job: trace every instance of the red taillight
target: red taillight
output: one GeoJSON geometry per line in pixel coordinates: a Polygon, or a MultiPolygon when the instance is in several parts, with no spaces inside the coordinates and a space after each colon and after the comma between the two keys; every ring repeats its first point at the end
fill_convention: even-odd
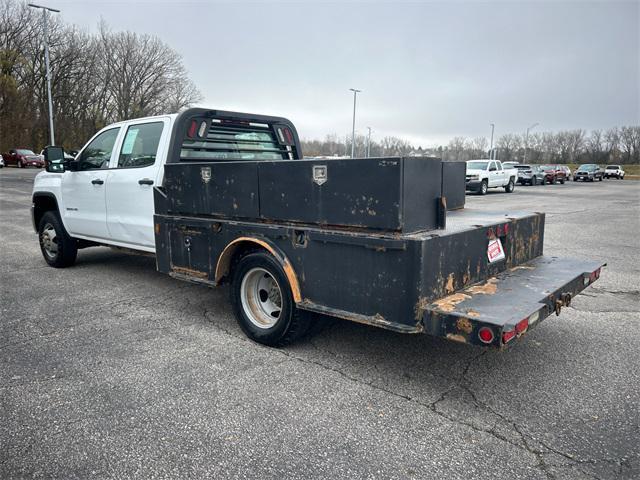
{"type": "Polygon", "coordinates": [[[478,335],[480,339],[483,343],[488,344],[492,343],[494,339],[494,333],[492,329],[488,327],[481,327],[478,332],[478,335]]]}
{"type": "Polygon", "coordinates": [[[519,335],[523,333],[528,329],[529,323],[528,318],[525,319],[517,323],[515,328],[515,332],[519,335]]]}
{"type": "Polygon", "coordinates": [[[511,331],[503,332],[502,337],[503,343],[506,343],[513,339],[516,335],[516,331],[514,330],[511,331]]]}
{"type": "Polygon", "coordinates": [[[188,130],[187,135],[190,138],[194,138],[196,133],[197,128],[197,124],[196,120],[192,120],[190,126],[188,130]]]}
{"type": "MultiPolygon", "coordinates": [[[[507,343],[514,338],[524,333],[528,330],[529,324],[529,318],[526,318],[517,323],[514,330],[508,331],[502,333],[502,339],[503,343],[507,343]]],[[[538,312],[534,313],[537,321],[538,312]]]]}

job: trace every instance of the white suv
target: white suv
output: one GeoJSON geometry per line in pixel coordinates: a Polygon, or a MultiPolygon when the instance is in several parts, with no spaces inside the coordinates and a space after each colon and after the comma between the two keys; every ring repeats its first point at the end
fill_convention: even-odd
{"type": "Polygon", "coordinates": [[[625,172],[624,171],[621,167],[620,165],[607,165],[604,174],[604,178],[607,178],[614,177],[618,179],[624,179],[625,172]]]}

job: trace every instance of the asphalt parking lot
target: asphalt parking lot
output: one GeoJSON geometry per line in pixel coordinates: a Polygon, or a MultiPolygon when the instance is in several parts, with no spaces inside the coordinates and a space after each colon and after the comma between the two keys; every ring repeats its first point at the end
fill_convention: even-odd
{"type": "Polygon", "coordinates": [[[0,169],[0,478],[81,478],[455,478],[600,479],[640,478],[640,182],[608,180],[602,182],[516,188],[512,195],[491,191],[486,197],[467,196],[467,207],[491,210],[522,209],[547,212],[545,247],[546,255],[583,256],[608,262],[599,281],[557,316],[548,319],[508,352],[488,351],[425,336],[407,336],[343,321],[324,321],[315,336],[282,350],[266,348],[247,340],[233,318],[224,288],[214,290],[178,281],[156,272],[153,258],[133,256],[103,248],[80,250],[76,267],[59,270],[49,268],[42,259],[29,216],[31,183],[36,170],[0,169]]]}

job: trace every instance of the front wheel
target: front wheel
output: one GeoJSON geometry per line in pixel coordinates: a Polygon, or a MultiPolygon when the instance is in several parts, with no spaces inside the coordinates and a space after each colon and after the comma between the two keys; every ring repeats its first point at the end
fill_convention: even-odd
{"type": "Polygon", "coordinates": [[[22,161],[19,160],[17,163],[17,167],[20,168],[24,168],[24,163],[23,165],[22,161]]]}
{"type": "Polygon", "coordinates": [[[601,175],[599,178],[599,181],[602,181],[603,179],[603,178],[601,175]]]}
{"type": "Polygon", "coordinates": [[[510,179],[508,184],[504,187],[506,193],[511,193],[514,191],[515,187],[515,185],[513,179],[510,179]]]}
{"type": "Polygon", "coordinates": [[[40,247],[45,261],[51,266],[57,268],[62,268],[70,266],[74,264],[77,256],[77,241],[68,235],[62,224],[60,219],[56,212],[50,211],[45,213],[40,221],[38,230],[40,247]]]}
{"type": "Polygon", "coordinates": [[[480,195],[486,195],[488,191],[488,184],[487,180],[483,180],[481,183],[481,186],[479,191],[480,195]]]}
{"type": "Polygon", "coordinates": [[[535,186],[537,183],[537,177],[533,176],[535,177],[532,177],[530,184],[531,186],[535,186]]]}
{"type": "Polygon", "coordinates": [[[561,179],[560,180],[560,184],[565,184],[565,179],[563,178],[561,179]]]}
{"type": "Polygon", "coordinates": [[[264,252],[255,252],[242,257],[237,263],[234,269],[231,284],[230,295],[236,318],[241,328],[249,338],[259,343],[274,347],[283,347],[305,334],[308,329],[308,320],[296,307],[285,273],[280,265],[273,256],[264,252]]]}

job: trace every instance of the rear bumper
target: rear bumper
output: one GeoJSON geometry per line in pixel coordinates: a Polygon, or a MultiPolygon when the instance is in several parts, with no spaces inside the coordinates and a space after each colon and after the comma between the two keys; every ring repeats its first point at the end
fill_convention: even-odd
{"type": "Polygon", "coordinates": [[[570,305],[571,299],[599,278],[601,268],[603,264],[599,262],[542,256],[524,264],[495,275],[485,283],[472,286],[440,299],[429,305],[424,312],[422,320],[424,332],[456,341],[487,347],[503,348],[511,346],[525,333],[553,313],[560,314],[562,307],[570,305]],[[491,340],[487,341],[487,329],[491,334],[491,340]],[[481,338],[481,329],[485,335],[485,342],[481,338]]]}

